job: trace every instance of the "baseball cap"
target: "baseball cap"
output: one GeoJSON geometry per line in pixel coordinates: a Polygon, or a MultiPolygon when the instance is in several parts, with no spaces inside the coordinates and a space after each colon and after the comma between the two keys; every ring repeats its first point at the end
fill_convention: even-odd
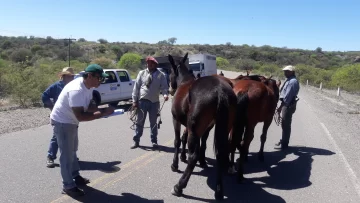
{"type": "Polygon", "coordinates": [[[109,75],[105,73],[104,73],[103,69],[100,65],[96,64],[90,64],[85,70],[85,72],[89,72],[96,73],[100,74],[101,76],[105,78],[105,77],[109,77],[109,75]]]}
{"type": "Polygon", "coordinates": [[[156,63],[157,64],[158,64],[157,60],[153,57],[150,56],[146,58],[146,61],[152,61],[156,63]]]}

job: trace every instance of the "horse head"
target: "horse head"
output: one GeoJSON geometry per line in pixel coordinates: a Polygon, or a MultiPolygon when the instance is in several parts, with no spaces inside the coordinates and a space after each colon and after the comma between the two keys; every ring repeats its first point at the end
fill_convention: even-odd
{"type": "Polygon", "coordinates": [[[188,53],[186,53],[184,57],[180,60],[178,64],[176,64],[173,58],[169,53],[168,58],[168,59],[172,67],[171,70],[170,77],[169,75],[170,81],[170,86],[169,93],[173,96],[175,93],[177,89],[180,84],[191,79],[195,80],[195,76],[191,73],[189,71],[186,65],[185,65],[188,55],[188,53]]]}
{"type": "Polygon", "coordinates": [[[274,93],[278,102],[279,99],[279,94],[280,90],[279,92],[281,82],[280,80],[276,81],[275,79],[272,79],[272,74],[269,78],[265,78],[265,79],[264,83],[270,88],[271,88],[274,93]]]}

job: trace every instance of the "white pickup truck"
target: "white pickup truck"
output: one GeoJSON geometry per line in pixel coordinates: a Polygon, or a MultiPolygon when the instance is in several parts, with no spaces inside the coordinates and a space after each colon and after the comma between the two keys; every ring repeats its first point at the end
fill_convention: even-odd
{"type": "MultiPolygon", "coordinates": [[[[132,93],[135,82],[135,80],[132,80],[130,75],[127,70],[123,69],[104,69],[104,72],[110,76],[104,80],[106,81],[101,83],[99,87],[94,89],[93,94],[93,99],[98,105],[103,104],[108,104],[117,105],[121,101],[127,101],[132,99],[132,93]]],[[[84,71],[77,74],[74,78],[81,77],[84,71]]]]}

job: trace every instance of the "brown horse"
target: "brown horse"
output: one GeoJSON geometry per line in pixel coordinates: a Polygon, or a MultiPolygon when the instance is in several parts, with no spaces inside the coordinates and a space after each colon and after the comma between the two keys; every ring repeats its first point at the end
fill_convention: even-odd
{"type": "Polygon", "coordinates": [[[264,122],[263,131],[261,137],[261,145],[258,157],[260,161],[264,161],[264,156],[263,151],[267,136],[267,132],[270,125],[271,125],[279,98],[279,83],[272,79],[268,78],[261,82],[253,80],[241,80],[236,83],[233,89],[237,97],[237,109],[235,121],[236,123],[233,128],[231,134],[231,161],[230,165],[234,167],[234,155],[236,148],[240,146],[240,159],[238,167],[238,181],[243,180],[243,164],[247,159],[250,144],[254,137],[254,130],[258,122],[264,122]],[[243,136],[244,130],[245,131],[244,138],[243,136]]]}
{"type": "Polygon", "coordinates": [[[214,142],[214,149],[216,156],[217,179],[216,184],[215,198],[218,200],[223,198],[222,171],[227,168],[229,163],[229,153],[228,136],[234,120],[236,108],[236,96],[231,86],[227,81],[215,76],[209,76],[200,78],[194,81],[193,76],[190,76],[185,63],[187,57],[187,53],[177,66],[171,55],[168,56],[172,67],[172,71],[170,77],[170,92],[174,97],[172,107],[173,120],[175,132],[175,153],[172,168],[178,167],[178,153],[180,145],[180,129],[181,123],[187,127],[188,135],[188,145],[189,157],[187,166],[182,176],[179,181],[174,187],[172,191],[173,195],[178,196],[182,195],[182,191],[187,185],[196,163],[201,156],[200,150],[200,141],[211,128],[215,125],[214,142]]]}

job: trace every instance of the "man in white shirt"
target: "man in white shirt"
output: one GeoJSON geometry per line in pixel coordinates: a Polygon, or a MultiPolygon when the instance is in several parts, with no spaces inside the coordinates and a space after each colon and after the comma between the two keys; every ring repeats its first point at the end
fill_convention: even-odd
{"type": "Polygon", "coordinates": [[[137,116],[138,120],[136,124],[135,134],[133,138],[134,144],[130,147],[133,149],[139,147],[140,137],[142,136],[144,124],[146,118],[148,112],[149,114],[150,127],[151,135],[151,141],[154,148],[158,148],[157,138],[158,130],[156,122],[160,105],[159,98],[160,90],[163,95],[165,101],[169,100],[168,99],[168,89],[169,89],[167,81],[165,74],[158,70],[157,67],[158,63],[156,59],[152,57],[147,57],[146,61],[147,63],[147,69],[140,71],[138,75],[134,86],[132,96],[133,102],[133,106],[138,108],[142,111],[138,111],[137,116]]]}
{"type": "Polygon", "coordinates": [[[103,117],[111,114],[114,112],[114,108],[110,107],[100,111],[95,105],[90,105],[92,97],[93,88],[98,87],[107,75],[103,71],[102,67],[96,64],[91,64],[86,68],[83,76],[73,80],[64,87],[59,96],[54,106],[50,116],[53,128],[53,132],[56,137],[60,151],[60,164],[61,174],[63,181],[63,188],[62,193],[67,194],[70,196],[80,196],[85,195],[83,191],[76,186],[79,185],[83,185],[89,183],[89,180],[79,175],[79,165],[76,157],[76,153],[78,145],[78,128],[79,122],[85,121],[89,121],[103,117]]]}

